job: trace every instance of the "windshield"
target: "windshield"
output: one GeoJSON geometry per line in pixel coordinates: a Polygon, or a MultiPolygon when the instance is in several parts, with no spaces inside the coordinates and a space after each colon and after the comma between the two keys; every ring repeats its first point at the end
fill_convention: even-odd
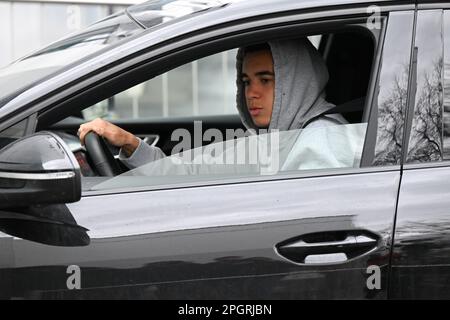
{"type": "Polygon", "coordinates": [[[84,30],[83,32],[70,36],[57,42],[43,49],[21,59],[5,68],[0,69],[0,107],[22,91],[43,80],[72,63],[82,59],[93,53],[121,40],[144,30],[135,23],[124,14],[116,14],[101,21],[84,30]]]}
{"type": "Polygon", "coordinates": [[[176,18],[203,11],[213,8],[217,8],[228,4],[232,2],[236,2],[241,0],[197,0],[193,1],[181,0],[152,0],[139,5],[133,6],[127,9],[128,13],[132,15],[134,19],[144,27],[149,28],[172,20],[176,18]]]}

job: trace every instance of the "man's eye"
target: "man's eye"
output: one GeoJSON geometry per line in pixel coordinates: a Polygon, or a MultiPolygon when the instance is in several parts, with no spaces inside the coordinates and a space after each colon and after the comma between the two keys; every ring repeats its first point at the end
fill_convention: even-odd
{"type": "Polygon", "coordinates": [[[248,86],[249,84],[249,80],[245,79],[246,80],[242,79],[242,81],[244,85],[244,86],[248,86]]]}
{"type": "Polygon", "coordinates": [[[270,82],[272,80],[270,79],[262,78],[261,81],[263,84],[266,84],[270,82]]]}

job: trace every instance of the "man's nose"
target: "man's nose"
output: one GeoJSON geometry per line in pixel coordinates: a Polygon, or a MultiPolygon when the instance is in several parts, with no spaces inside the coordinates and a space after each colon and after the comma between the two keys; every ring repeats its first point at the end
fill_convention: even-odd
{"type": "Polygon", "coordinates": [[[261,93],[261,91],[258,85],[252,83],[247,86],[247,98],[251,99],[258,98],[260,97],[261,93]]]}

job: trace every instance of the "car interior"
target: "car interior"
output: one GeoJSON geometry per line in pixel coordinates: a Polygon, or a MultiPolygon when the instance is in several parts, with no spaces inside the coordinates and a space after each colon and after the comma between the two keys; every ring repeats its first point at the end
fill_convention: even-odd
{"type": "MultiPolygon", "coordinates": [[[[322,33],[318,49],[322,54],[328,67],[330,77],[326,89],[326,99],[337,106],[329,113],[340,113],[351,123],[368,122],[368,103],[366,97],[371,79],[370,77],[373,66],[376,49],[376,36],[369,30],[359,25],[353,25],[333,32],[322,33]]],[[[217,128],[225,135],[225,129],[245,129],[237,113],[235,114],[204,116],[195,116],[137,119],[118,119],[111,122],[143,139],[148,143],[162,149],[165,154],[169,154],[177,142],[170,139],[172,133],[175,129],[184,128],[193,134],[194,128],[194,121],[202,120],[202,130],[205,131],[210,128],[217,128]]],[[[79,125],[88,121],[83,118],[82,110],[92,105],[91,104],[72,106],[70,115],[63,118],[56,116],[57,122],[49,121],[49,117],[38,121],[37,131],[48,130],[58,133],[68,144],[76,156],[81,168],[83,177],[102,176],[85,147],[80,144],[77,135],[79,125]]],[[[105,148],[113,155],[117,157],[119,149],[101,141],[97,144],[104,144],[101,148],[105,148]]],[[[125,172],[129,169],[116,158],[117,174],[125,172]]],[[[204,145],[209,143],[204,141],[204,145]]],[[[161,73],[168,70],[162,70],[161,73]]]]}

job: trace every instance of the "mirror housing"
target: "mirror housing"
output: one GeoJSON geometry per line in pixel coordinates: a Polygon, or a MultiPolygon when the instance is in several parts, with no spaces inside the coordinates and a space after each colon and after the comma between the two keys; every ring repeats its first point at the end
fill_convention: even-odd
{"type": "Polygon", "coordinates": [[[39,132],[29,136],[25,137],[10,144],[0,150],[0,209],[5,208],[26,207],[31,205],[52,204],[61,204],[79,201],[81,197],[81,180],[80,167],[72,152],[60,137],[50,132],[39,132]]]}
{"type": "Polygon", "coordinates": [[[0,150],[0,231],[13,236],[47,245],[60,246],[84,246],[89,245],[90,239],[87,233],[88,229],[78,225],[65,203],[78,201],[81,197],[81,177],[79,165],[72,152],[60,137],[50,132],[40,132],[15,141],[0,150]]]}

